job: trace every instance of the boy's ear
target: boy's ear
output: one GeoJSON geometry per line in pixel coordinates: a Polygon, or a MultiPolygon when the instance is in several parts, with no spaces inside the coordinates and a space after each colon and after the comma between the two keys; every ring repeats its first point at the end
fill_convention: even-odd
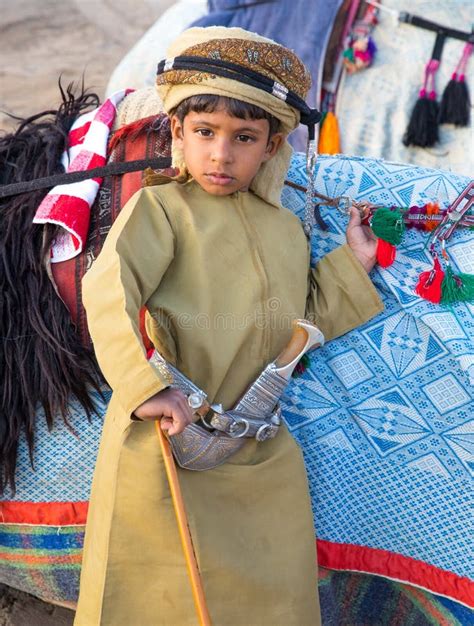
{"type": "Polygon", "coordinates": [[[171,118],[171,129],[172,141],[174,145],[179,147],[182,145],[183,137],[183,124],[175,114],[171,118]]]}
{"type": "Polygon", "coordinates": [[[282,132],[277,132],[272,135],[269,139],[266,149],[264,157],[265,162],[271,159],[279,150],[283,144],[285,140],[286,136],[282,132]]]}

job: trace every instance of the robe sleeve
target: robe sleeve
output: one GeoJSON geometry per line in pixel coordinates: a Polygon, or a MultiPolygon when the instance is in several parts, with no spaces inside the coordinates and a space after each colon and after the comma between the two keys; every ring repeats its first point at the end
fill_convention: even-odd
{"type": "Polygon", "coordinates": [[[383,310],[383,304],[375,288],[366,271],[352,252],[350,247],[346,244],[329,253],[318,262],[315,267],[310,269],[308,277],[308,287],[306,307],[306,317],[320,328],[327,341],[338,337],[363,324],[383,310]]]}
{"type": "Polygon", "coordinates": [[[83,279],[83,299],[87,314],[88,325],[100,367],[122,408],[130,415],[141,403],[169,385],[169,381],[148,362],[139,327],[139,312],[157,288],[174,255],[175,240],[173,231],[164,208],[150,189],[144,189],[139,191],[127,202],[111,229],[99,256],[83,279]]]}

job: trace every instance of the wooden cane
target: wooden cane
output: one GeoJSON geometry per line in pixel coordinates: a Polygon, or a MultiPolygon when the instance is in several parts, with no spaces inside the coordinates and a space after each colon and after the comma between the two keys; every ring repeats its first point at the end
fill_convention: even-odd
{"type": "Polygon", "coordinates": [[[161,428],[160,421],[156,420],[155,425],[161,447],[167,476],[169,484],[183,549],[197,614],[200,626],[211,626],[211,622],[206,602],[201,578],[195,554],[185,508],[184,502],[179,484],[179,480],[174,459],[169,442],[161,428]]]}

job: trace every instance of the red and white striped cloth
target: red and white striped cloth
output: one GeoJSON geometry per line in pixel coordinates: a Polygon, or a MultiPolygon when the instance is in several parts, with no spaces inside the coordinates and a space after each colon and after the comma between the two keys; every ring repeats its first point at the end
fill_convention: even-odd
{"type": "MultiPolygon", "coordinates": [[[[51,249],[51,262],[55,263],[69,260],[82,252],[88,235],[90,219],[90,210],[102,182],[102,178],[93,178],[81,182],[59,185],[50,190],[41,203],[32,222],[40,225],[48,223],[59,225],[62,229],[53,242],[51,249]]],[[[116,114],[117,106],[132,89],[127,89],[115,93],[96,109],[79,117],[71,127],[68,137],[69,148],[63,153],[62,162],[66,172],[83,171],[106,165],[108,139],[116,114]]]]}

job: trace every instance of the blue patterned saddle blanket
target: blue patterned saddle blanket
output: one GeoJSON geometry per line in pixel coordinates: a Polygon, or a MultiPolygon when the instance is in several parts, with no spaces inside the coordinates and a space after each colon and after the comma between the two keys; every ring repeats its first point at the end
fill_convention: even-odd
{"type": "MultiPolygon", "coordinates": [[[[385,311],[363,326],[315,351],[304,375],[293,382],[284,399],[284,419],[304,452],[313,505],[320,563],[332,568],[368,572],[411,583],[469,605],[473,602],[474,557],[473,546],[474,401],[471,388],[474,378],[474,305],[463,303],[447,308],[424,301],[412,292],[419,274],[430,267],[425,234],[410,229],[398,249],[396,262],[387,269],[374,268],[371,276],[385,304],[385,311]]],[[[71,422],[79,436],[59,425],[49,433],[42,412],[38,412],[35,472],[31,471],[26,446],[20,445],[16,496],[9,498],[12,503],[57,507],[59,503],[87,503],[101,429],[101,415],[88,422],[75,401],[70,402],[71,422]]],[[[467,179],[450,173],[367,158],[329,156],[318,158],[315,186],[320,193],[333,197],[344,195],[376,204],[408,206],[436,200],[445,209],[469,183],[467,179]]],[[[330,230],[314,232],[311,251],[317,260],[345,241],[346,217],[333,208],[321,209],[330,230]]],[[[459,228],[449,243],[449,254],[459,271],[474,273],[473,232],[459,228]]],[[[285,186],[282,203],[302,218],[304,203],[303,193],[285,186]]],[[[305,156],[295,153],[288,178],[306,186],[305,156]]],[[[78,571],[69,569],[68,596],[73,599],[77,591],[78,571]]],[[[9,582],[13,574],[6,564],[2,581],[9,582]]],[[[107,407],[98,399],[101,413],[107,407]]],[[[80,544],[69,547],[80,552],[80,544]]]]}
{"type": "MultiPolygon", "coordinates": [[[[371,276],[384,302],[385,311],[361,327],[313,352],[309,369],[290,386],[284,402],[284,415],[288,426],[302,448],[309,477],[318,541],[320,563],[329,567],[376,573],[431,589],[469,604],[474,604],[474,514],[473,503],[474,443],[474,333],[473,304],[461,303],[448,308],[426,302],[413,292],[419,275],[433,264],[426,250],[427,235],[410,228],[397,252],[397,259],[389,269],[375,268],[371,276]]],[[[343,195],[385,206],[411,206],[436,201],[446,209],[469,183],[467,178],[443,172],[367,158],[321,156],[316,173],[316,191],[331,197],[343,195]]],[[[313,234],[312,253],[317,260],[345,241],[346,217],[331,207],[321,212],[330,230],[313,234]]],[[[474,238],[472,230],[459,229],[447,245],[456,270],[474,274],[474,238]]],[[[285,187],[282,203],[302,217],[303,193],[285,187]]],[[[305,159],[298,153],[293,160],[289,178],[306,186],[305,159]]]]}

